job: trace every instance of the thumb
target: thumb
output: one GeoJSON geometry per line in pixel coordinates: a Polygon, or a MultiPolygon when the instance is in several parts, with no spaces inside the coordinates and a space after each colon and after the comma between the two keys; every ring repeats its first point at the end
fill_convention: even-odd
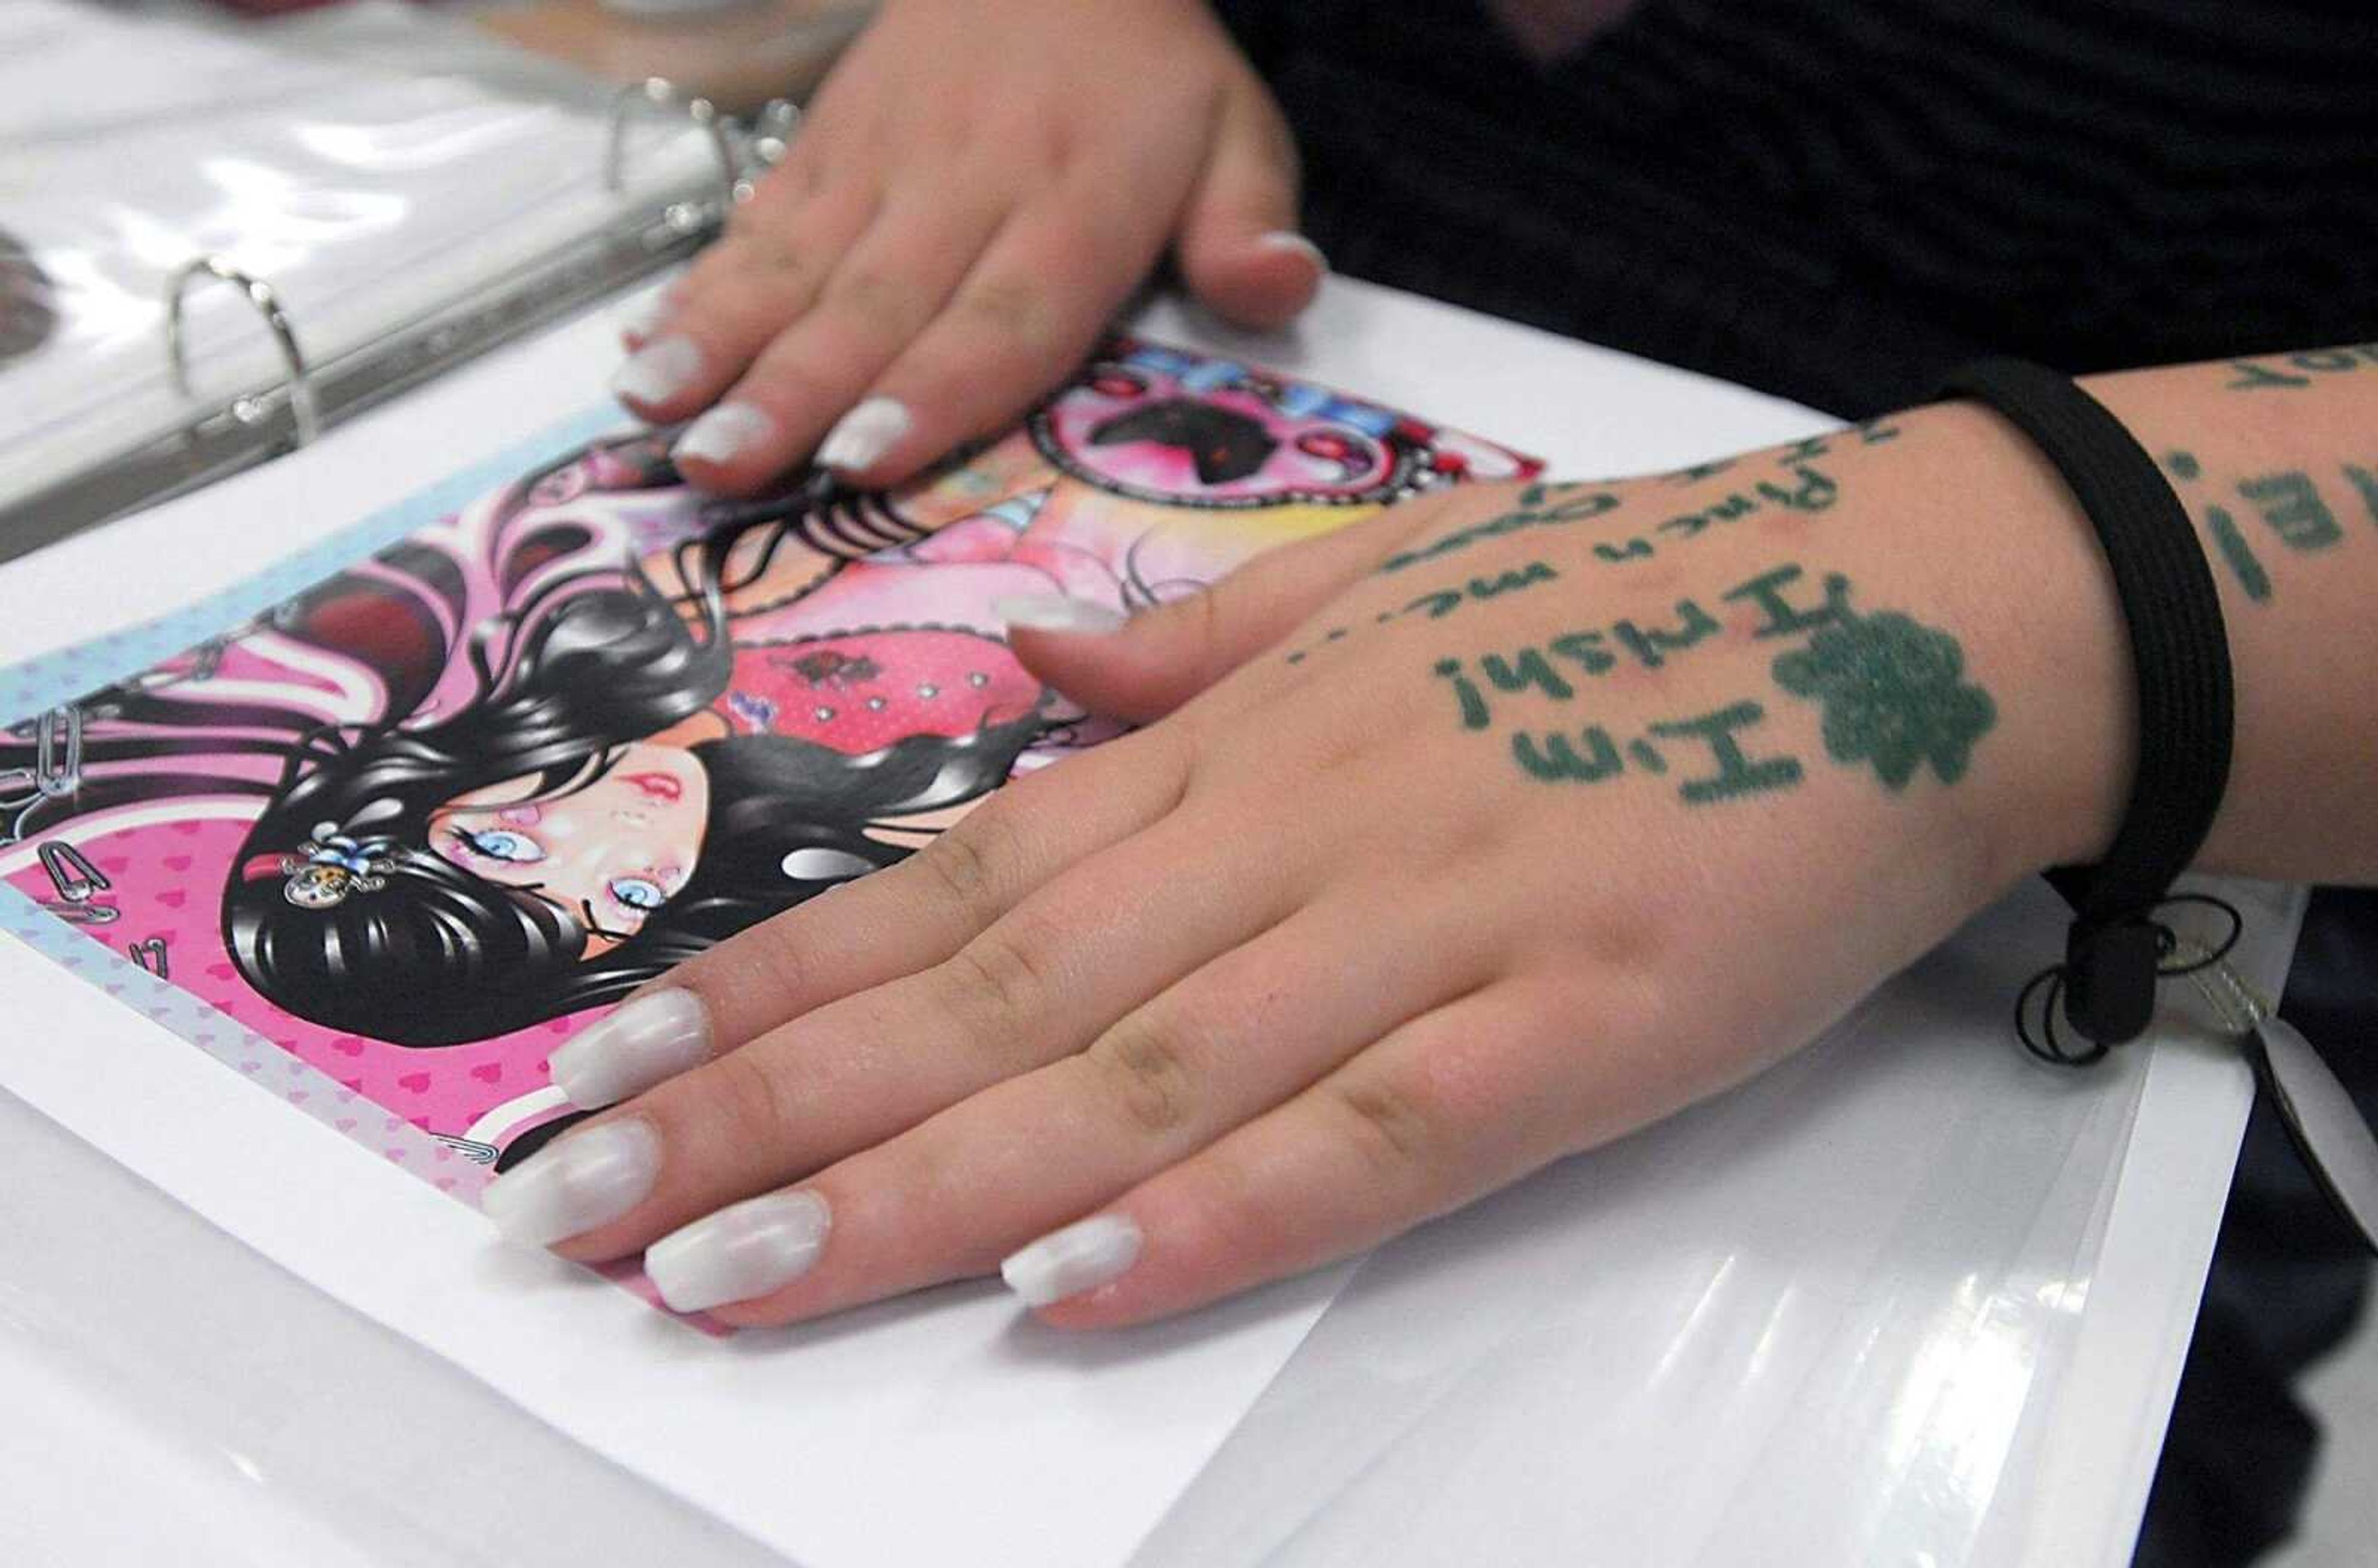
{"type": "Polygon", "coordinates": [[[1282,116],[1260,85],[1250,83],[1226,99],[1218,118],[1206,168],[1190,199],[1174,245],[1183,277],[1193,293],[1217,313],[1242,326],[1264,329],[1284,326],[1310,304],[1327,268],[1320,251],[1297,230],[1298,166],[1294,144],[1282,116]]]}
{"type": "Polygon", "coordinates": [[[1111,605],[1060,596],[999,599],[993,607],[1005,622],[1011,646],[1030,672],[1091,712],[1143,724],[1169,712],[1282,639],[1344,587],[1363,575],[1411,532],[1417,509],[1395,509],[1378,518],[1258,556],[1205,590],[1126,617],[1111,605]]]}

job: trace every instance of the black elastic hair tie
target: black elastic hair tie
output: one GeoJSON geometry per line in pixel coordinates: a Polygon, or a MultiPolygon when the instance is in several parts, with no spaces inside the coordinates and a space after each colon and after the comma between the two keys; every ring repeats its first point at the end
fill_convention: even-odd
{"type": "Polygon", "coordinates": [[[2067,377],[2025,360],[1989,357],[1963,365],[1944,378],[1941,392],[1988,403],[2021,430],[2057,468],[2098,535],[2128,628],[2138,698],[2138,758],[2122,821],[2103,861],[2049,870],[2046,879],[2074,909],[2064,962],[2036,976],[2017,1000],[2017,1029],[2027,1047],[2046,1059],[2076,1066],[2093,1061],[2143,1033],[2153,1017],[2157,979],[2216,962],[2238,939],[2238,912],[2205,895],[2169,895],[2170,885],[2199,852],[2223,799],[2230,764],[2234,724],[2232,671],[2217,589],[2193,527],[2151,456],[2112,414],[2067,377]],[[2156,916],[2164,905],[2180,902],[2216,904],[2230,916],[2230,934],[2209,957],[2170,967],[2178,939],[2156,916]],[[2024,1006],[2044,987],[2048,995],[2042,1035],[2033,1037],[2024,1006]],[[2064,1018],[2090,1047],[2070,1051],[2054,1024],[2060,998],[2064,1018]]]}

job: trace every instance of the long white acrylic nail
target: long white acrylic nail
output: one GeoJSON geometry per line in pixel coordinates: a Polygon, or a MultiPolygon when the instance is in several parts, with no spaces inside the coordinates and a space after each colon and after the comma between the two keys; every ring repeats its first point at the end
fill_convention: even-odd
{"type": "Polygon", "coordinates": [[[994,596],[990,607],[1007,628],[1091,634],[1111,634],[1127,626],[1130,617],[1117,607],[1061,595],[1029,596],[994,596]]]}
{"type": "Polygon", "coordinates": [[[845,472],[861,471],[875,463],[912,429],[913,418],[907,407],[896,400],[872,396],[847,411],[828,434],[815,454],[818,467],[845,472]]]}
{"type": "Polygon", "coordinates": [[[706,1012],[700,999],[689,989],[669,988],[639,996],[573,1036],[552,1053],[549,1065],[553,1081],[572,1105],[593,1110],[618,1103],[706,1060],[714,1050],[706,1012]]]}
{"type": "Polygon", "coordinates": [[[627,1118],[564,1134],[517,1168],[490,1184],[481,1194],[481,1208],[508,1239],[528,1247],[545,1247],[615,1220],[642,1202],[652,1191],[660,1164],[659,1138],[654,1129],[641,1119],[627,1118]]]}
{"type": "Polygon", "coordinates": [[[701,350],[690,338],[674,334],[649,341],[624,361],[611,380],[613,395],[628,401],[651,405],[662,404],[682,391],[699,374],[702,365],[701,350]]]}
{"type": "Polygon", "coordinates": [[[1097,1215],[1046,1236],[1007,1257],[1000,1266],[1003,1281],[1030,1307],[1039,1308],[1105,1285],[1127,1272],[1139,1257],[1143,1239],[1139,1227],[1125,1215],[1097,1215]]]}
{"type": "Polygon", "coordinates": [[[821,1252],[832,1220],[827,1202],[814,1191],[798,1191],[765,1195],[737,1203],[685,1227],[651,1245],[644,1256],[644,1270],[670,1309],[682,1313],[768,1295],[806,1273],[821,1252]]]}
{"type": "Polygon", "coordinates": [[[756,405],[732,401],[712,408],[685,429],[672,448],[672,459],[696,459],[715,463],[728,462],[768,437],[776,429],[774,420],[756,405]]]}
{"type": "Polygon", "coordinates": [[[1274,231],[1259,235],[1255,243],[1267,249],[1291,251],[1309,258],[1320,270],[1327,272],[1329,269],[1326,256],[1313,241],[1304,235],[1291,231],[1274,231]]]}

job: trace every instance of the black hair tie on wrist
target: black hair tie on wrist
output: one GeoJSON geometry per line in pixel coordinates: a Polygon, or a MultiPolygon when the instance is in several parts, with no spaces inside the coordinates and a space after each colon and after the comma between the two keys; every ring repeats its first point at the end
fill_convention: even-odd
{"type": "Polygon", "coordinates": [[[2105,857],[2096,865],[2056,868],[2046,878],[2074,909],[2064,962],[2036,977],[2017,999],[2017,1030],[2027,1048],[2047,1060],[2084,1065],[2143,1033],[2153,1017],[2157,980],[2216,963],[2237,940],[2240,922],[2235,908],[2204,895],[2170,895],[2169,887],[2200,850],[2224,796],[2230,764],[2234,721],[2232,673],[2217,589],[2197,536],[2173,491],[2146,450],[2111,413],[2068,377],[2025,360],[1987,357],[1954,369],[1941,384],[1942,394],[1973,398],[1994,408],[2025,435],[2059,471],[2099,537],[2128,628],[2138,698],[2138,757],[2123,818],[2105,857]],[[2156,916],[2168,904],[2214,904],[2230,916],[2229,934],[2209,956],[2173,965],[2178,938],[2156,916]],[[2035,1037],[2025,1019],[2026,1003],[2046,987],[2042,1035],[2035,1037]],[[2070,1050],[2055,1024],[2060,996],[2064,1018],[2090,1045],[2070,1050]]]}

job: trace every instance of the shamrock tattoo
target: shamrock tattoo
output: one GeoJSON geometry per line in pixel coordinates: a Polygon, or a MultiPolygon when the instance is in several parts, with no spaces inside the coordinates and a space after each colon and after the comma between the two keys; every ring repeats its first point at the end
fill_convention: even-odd
{"type": "Polygon", "coordinates": [[[1963,680],[1963,652],[1955,639],[1894,612],[1865,616],[1848,616],[1817,632],[1806,647],[1780,655],[1771,667],[1773,677],[1784,689],[1823,704],[1823,737],[1831,758],[1844,764],[1870,761],[1886,787],[1899,792],[1928,760],[1943,784],[1958,783],[1967,770],[1974,743],[1996,724],[1997,707],[1988,692],[1963,680]]]}

